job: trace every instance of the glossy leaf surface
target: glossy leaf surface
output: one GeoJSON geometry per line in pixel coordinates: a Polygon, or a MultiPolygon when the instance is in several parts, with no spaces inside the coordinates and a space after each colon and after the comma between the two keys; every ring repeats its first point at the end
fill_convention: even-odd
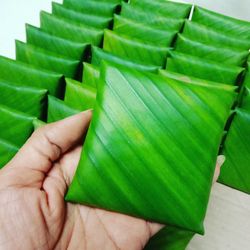
{"type": "Polygon", "coordinates": [[[60,4],[53,2],[52,5],[52,14],[75,22],[80,24],[84,24],[90,26],[90,27],[94,27],[99,29],[108,28],[110,25],[112,18],[99,16],[95,15],[81,13],[77,11],[72,10],[60,4]]]}
{"type": "Polygon", "coordinates": [[[67,104],[71,106],[71,107],[75,109],[82,110],[92,109],[94,105],[96,97],[96,88],[92,87],[71,79],[66,79],[66,89],[65,96],[64,100],[66,105],[67,104]]]}
{"type": "Polygon", "coordinates": [[[220,32],[228,33],[228,34],[243,38],[244,39],[248,39],[250,42],[250,22],[240,20],[227,16],[196,6],[194,10],[194,15],[193,13],[192,21],[197,22],[203,24],[220,32]]]}
{"type": "Polygon", "coordinates": [[[118,2],[116,1],[108,1],[88,0],[81,1],[77,0],[64,0],[63,3],[64,6],[68,8],[70,8],[83,13],[100,16],[105,16],[112,17],[112,16],[116,9],[118,5],[118,2]]]}
{"type": "Polygon", "coordinates": [[[97,47],[92,46],[92,52],[91,63],[96,66],[101,66],[102,61],[105,61],[113,64],[114,65],[120,66],[124,66],[138,70],[152,72],[157,72],[160,67],[159,66],[151,65],[140,63],[136,63],[118,56],[110,52],[105,51],[97,47]]]}
{"type": "Polygon", "coordinates": [[[24,86],[16,85],[13,83],[9,83],[0,80],[0,94],[1,92],[0,104],[1,104],[26,113],[29,115],[34,116],[40,118],[40,119],[45,117],[47,96],[47,90],[45,89],[40,89],[32,87],[28,87],[24,86]]]}
{"type": "Polygon", "coordinates": [[[17,147],[21,147],[25,142],[31,134],[33,131],[33,123],[34,117],[30,116],[26,114],[10,108],[2,105],[0,105],[0,115],[1,119],[0,126],[0,131],[4,131],[5,132],[1,134],[0,138],[5,140],[9,142],[17,147]]]}
{"type": "Polygon", "coordinates": [[[167,60],[167,70],[183,74],[194,77],[225,84],[236,85],[239,74],[243,72],[244,68],[234,66],[230,66],[224,65],[210,61],[201,59],[198,57],[196,57],[185,54],[175,52],[171,52],[171,56],[167,60]]]}
{"type": "Polygon", "coordinates": [[[249,50],[250,46],[250,41],[243,39],[239,39],[229,34],[224,34],[219,32],[198,23],[194,22],[186,21],[184,27],[183,34],[191,39],[193,39],[199,42],[204,43],[209,45],[225,47],[232,49],[230,48],[241,50],[249,50]]]}
{"type": "Polygon", "coordinates": [[[193,84],[203,86],[209,88],[215,88],[222,89],[220,88],[226,89],[229,91],[236,91],[237,87],[238,86],[234,86],[228,85],[206,80],[194,77],[185,75],[178,73],[170,71],[164,70],[159,70],[158,74],[165,78],[174,80],[187,84],[193,84]]]}
{"type": "Polygon", "coordinates": [[[100,77],[100,70],[98,66],[95,66],[91,64],[85,62],[83,65],[83,74],[82,81],[83,83],[93,87],[96,88],[100,77]]]}
{"type": "Polygon", "coordinates": [[[249,164],[250,160],[250,110],[238,109],[235,116],[230,128],[225,142],[224,149],[224,153],[226,157],[226,161],[221,171],[219,179],[220,182],[227,185],[247,193],[250,194],[250,168],[249,164]]]}
{"type": "Polygon", "coordinates": [[[31,45],[18,41],[16,41],[16,60],[29,64],[36,66],[39,68],[45,69],[53,72],[60,73],[67,77],[78,79],[81,73],[81,65],[80,61],[72,60],[65,57],[40,48],[35,46],[31,45]]]}
{"type": "Polygon", "coordinates": [[[64,80],[62,75],[39,69],[36,67],[20,62],[16,61],[0,56],[0,78],[8,82],[12,82],[16,84],[16,85],[25,86],[37,87],[43,89],[47,89],[51,95],[57,96],[61,97],[64,92],[64,80]]]}
{"type": "Polygon", "coordinates": [[[85,59],[86,52],[89,47],[89,44],[80,43],[69,41],[71,40],[61,38],[54,35],[52,35],[40,29],[30,25],[26,25],[26,31],[27,43],[53,52],[64,56],[70,59],[77,60],[81,60],[85,59]]]}
{"type": "Polygon", "coordinates": [[[90,43],[94,45],[99,46],[101,43],[103,36],[103,31],[98,29],[92,28],[83,24],[79,24],[75,23],[63,18],[55,16],[46,12],[42,11],[40,14],[41,29],[46,31],[53,35],[61,37],[66,39],[70,39],[72,41],[80,43],[90,43]]]}
{"type": "Polygon", "coordinates": [[[180,3],[172,1],[168,1],[154,0],[155,1],[149,0],[130,0],[130,4],[134,7],[135,6],[141,7],[145,12],[152,12],[156,15],[162,15],[168,17],[184,19],[184,18],[188,18],[191,10],[192,5],[188,4],[180,3]]]}
{"type": "Polygon", "coordinates": [[[129,36],[133,33],[133,38],[136,38],[152,44],[161,46],[170,47],[172,44],[177,32],[171,31],[166,31],[158,29],[154,27],[130,20],[126,18],[116,15],[114,17],[114,24],[113,29],[115,32],[129,36]]]}
{"type": "Polygon", "coordinates": [[[249,111],[250,113],[250,88],[246,87],[245,89],[244,87],[244,90],[242,98],[240,105],[240,107],[244,109],[249,111]]]}
{"type": "Polygon", "coordinates": [[[126,3],[122,3],[122,8],[121,13],[120,15],[129,19],[147,24],[152,25],[159,29],[166,30],[180,30],[182,27],[184,23],[184,19],[179,19],[169,18],[162,15],[157,15],[150,11],[145,12],[144,10],[135,6],[131,6],[131,5],[126,3]]]}
{"type": "Polygon", "coordinates": [[[17,147],[11,143],[8,142],[8,141],[1,139],[0,140],[0,169],[4,167],[14,156],[17,152],[18,151],[18,147],[17,147]]]}
{"type": "Polygon", "coordinates": [[[72,108],[65,104],[65,102],[53,96],[49,96],[48,99],[48,114],[47,121],[48,123],[57,121],[65,118],[78,113],[81,111],[72,108]]]}
{"type": "Polygon", "coordinates": [[[153,74],[143,74],[137,71],[124,70],[120,71],[116,68],[108,67],[102,74],[105,84],[99,84],[97,99],[92,120],[76,174],[67,194],[66,200],[116,211],[154,221],[182,227],[196,232],[203,233],[202,222],[204,218],[214,171],[215,162],[224,126],[230,110],[234,96],[232,91],[213,88],[208,90],[202,86],[172,82],[153,74]]]}
{"type": "Polygon", "coordinates": [[[137,63],[149,64],[158,66],[160,67],[165,65],[166,57],[170,49],[162,46],[155,46],[145,42],[141,40],[136,40],[131,37],[115,33],[115,31],[105,30],[104,35],[104,44],[103,46],[104,50],[115,54],[126,59],[133,61],[137,63]]]}
{"type": "Polygon", "coordinates": [[[246,51],[241,51],[220,47],[222,46],[217,46],[217,47],[198,42],[194,40],[191,40],[184,36],[180,34],[179,33],[175,48],[178,52],[185,53],[199,57],[203,59],[210,60],[224,64],[239,66],[243,66],[245,63],[250,52],[246,51]]]}
{"type": "Polygon", "coordinates": [[[248,68],[247,66],[248,69],[246,73],[244,81],[244,85],[249,88],[250,88],[250,70],[249,72],[250,68],[250,62],[248,62],[248,68]]]}

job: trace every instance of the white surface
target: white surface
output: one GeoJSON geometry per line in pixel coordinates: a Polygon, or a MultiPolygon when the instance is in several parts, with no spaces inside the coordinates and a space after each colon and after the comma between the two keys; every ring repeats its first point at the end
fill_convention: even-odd
{"type": "Polygon", "coordinates": [[[236,190],[230,188],[216,182],[212,190],[209,204],[205,222],[205,236],[195,235],[188,246],[187,250],[250,250],[250,196],[236,190]]]}
{"type": "MultiPolygon", "coordinates": [[[[189,250],[250,250],[250,196],[216,183],[212,192],[207,215],[205,223],[206,235],[203,237],[196,235],[188,247],[189,250]]],[[[41,9],[50,11],[51,7],[51,0],[0,0],[0,54],[8,57],[15,58],[15,45],[14,40],[17,39],[25,41],[25,22],[39,27],[39,13],[41,9]]],[[[188,2],[195,3],[206,8],[239,18],[250,21],[250,0],[191,0],[193,1],[185,0],[188,2]]],[[[62,2],[62,0],[54,0],[57,2],[62,2]]]]}
{"type": "Polygon", "coordinates": [[[227,15],[240,19],[250,21],[250,0],[176,0],[174,1],[184,2],[188,3],[195,4],[202,7],[227,15]]]}
{"type": "MultiPolygon", "coordinates": [[[[39,27],[39,14],[40,10],[44,10],[51,11],[51,0],[0,0],[0,55],[6,56],[11,58],[15,58],[15,39],[25,41],[25,22],[39,27]]],[[[62,0],[53,0],[56,2],[62,2],[62,0]]]]}
{"type": "MultiPolygon", "coordinates": [[[[17,39],[25,41],[25,22],[39,27],[39,13],[41,9],[51,11],[51,0],[0,0],[0,54],[8,57],[15,58],[15,45],[14,40],[17,39]]],[[[248,20],[250,21],[250,0],[176,0],[183,2],[194,3],[212,10],[238,18],[248,20]]],[[[62,0],[53,0],[56,2],[62,2],[62,0]]]]}
{"type": "MultiPolygon", "coordinates": [[[[15,44],[14,40],[17,39],[25,41],[25,22],[39,27],[39,14],[40,10],[44,10],[51,11],[51,0],[0,0],[0,54],[11,58],[15,58],[15,44]]],[[[250,21],[250,0],[178,0],[176,1],[184,2],[193,3],[203,7],[228,15],[238,18],[248,20],[250,21]]],[[[61,3],[63,0],[55,0],[53,1],[61,3]]]]}

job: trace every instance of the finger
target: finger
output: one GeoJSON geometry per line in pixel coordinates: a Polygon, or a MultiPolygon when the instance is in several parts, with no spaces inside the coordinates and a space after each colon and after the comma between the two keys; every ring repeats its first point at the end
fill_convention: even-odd
{"type": "Polygon", "coordinates": [[[52,123],[41,128],[34,132],[30,138],[13,159],[6,165],[5,174],[12,172],[16,175],[16,178],[8,178],[11,183],[15,185],[28,185],[34,180],[30,179],[31,172],[35,173],[37,179],[44,177],[52,167],[53,163],[59,159],[61,155],[78,143],[83,140],[87,130],[92,115],[92,111],[86,111],[78,114],[55,123],[52,123]]]}
{"type": "Polygon", "coordinates": [[[76,147],[62,157],[54,166],[48,173],[46,178],[43,184],[43,188],[47,193],[51,193],[56,189],[50,187],[54,186],[52,185],[57,185],[60,189],[61,196],[65,197],[64,196],[67,190],[67,189],[71,183],[78,164],[80,157],[82,146],[76,146],[76,147]]]}
{"type": "Polygon", "coordinates": [[[82,146],[78,146],[66,153],[59,161],[55,163],[53,167],[48,173],[42,185],[42,190],[46,191],[47,197],[47,207],[54,215],[58,214],[59,218],[61,216],[60,212],[62,212],[60,208],[64,206],[64,197],[73,177],[75,171],[79,161],[82,146]]]}
{"type": "Polygon", "coordinates": [[[219,155],[217,158],[216,166],[214,175],[213,182],[214,183],[217,181],[220,174],[220,170],[225,161],[225,159],[226,159],[224,155],[219,155]]]}
{"type": "Polygon", "coordinates": [[[62,172],[65,182],[68,188],[70,184],[71,184],[77,168],[79,162],[82,149],[82,145],[78,146],[71,151],[70,154],[65,155],[60,161],[60,168],[62,172]]]}
{"type": "Polygon", "coordinates": [[[14,165],[16,167],[30,168],[43,172],[48,172],[49,168],[51,167],[51,163],[55,162],[58,158],[70,148],[83,139],[83,137],[88,127],[91,117],[91,111],[86,111],[57,122],[49,124],[35,131],[31,137],[21,149],[14,159],[10,163],[10,165],[14,165]]]}

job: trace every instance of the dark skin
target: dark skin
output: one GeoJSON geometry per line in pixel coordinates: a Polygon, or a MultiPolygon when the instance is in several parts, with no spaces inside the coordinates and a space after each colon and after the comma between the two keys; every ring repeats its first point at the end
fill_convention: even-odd
{"type": "MultiPolygon", "coordinates": [[[[97,250],[127,249],[132,250],[142,249],[151,237],[161,229],[163,225],[120,214],[76,204],[72,204],[64,201],[64,197],[74,175],[80,156],[82,141],[86,133],[92,115],[91,111],[86,111],[58,122],[47,125],[35,131],[31,137],[12,160],[0,171],[0,249],[72,249],[97,250]]],[[[215,178],[217,178],[221,162],[218,161],[215,178]]]]}

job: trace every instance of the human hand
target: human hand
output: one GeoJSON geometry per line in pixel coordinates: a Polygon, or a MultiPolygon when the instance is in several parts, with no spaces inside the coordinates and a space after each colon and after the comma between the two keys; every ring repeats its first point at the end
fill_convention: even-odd
{"type": "Polygon", "coordinates": [[[143,220],[134,218],[128,216],[75,204],[65,203],[64,196],[73,176],[80,157],[82,141],[87,130],[91,117],[91,111],[87,111],[59,122],[45,126],[35,132],[19,152],[0,172],[0,249],[110,249],[141,249],[152,235],[160,229],[161,225],[147,222],[143,220]]]}
{"type": "MultiPolygon", "coordinates": [[[[86,133],[91,117],[91,111],[87,111],[61,121],[47,125],[36,131],[18,153],[0,172],[0,249],[85,249],[109,249],[142,249],[150,238],[161,229],[162,225],[145,221],[125,215],[65,202],[64,196],[71,182],[80,157],[82,141],[86,133]]],[[[221,164],[217,164],[217,174],[221,164]]]]}

